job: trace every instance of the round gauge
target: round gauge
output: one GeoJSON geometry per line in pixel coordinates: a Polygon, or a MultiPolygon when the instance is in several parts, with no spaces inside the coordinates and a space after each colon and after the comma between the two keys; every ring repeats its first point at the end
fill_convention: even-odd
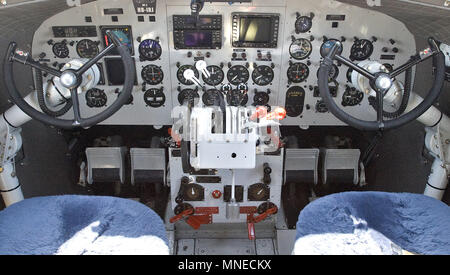
{"type": "Polygon", "coordinates": [[[184,199],[187,201],[200,201],[204,200],[204,190],[200,185],[194,184],[190,184],[185,188],[184,195],[184,199]]]}
{"type": "Polygon", "coordinates": [[[358,105],[362,101],[364,97],[364,93],[357,90],[353,87],[351,88],[347,86],[347,87],[342,97],[342,106],[354,106],[358,105]]]}
{"type": "Polygon", "coordinates": [[[269,101],[270,97],[268,93],[266,92],[255,92],[253,99],[253,105],[256,106],[266,106],[269,101]]]}
{"type": "Polygon", "coordinates": [[[353,70],[354,69],[350,68],[347,70],[346,77],[348,82],[352,82],[352,76],[353,70]]]}
{"type": "MultiPolygon", "coordinates": [[[[336,42],[340,41],[335,39],[334,39],[330,39],[328,40],[322,44],[320,51],[320,53],[323,58],[327,56],[336,42]]],[[[344,48],[340,47],[337,52],[336,54],[341,56],[343,49],[344,48]]]]}
{"type": "Polygon", "coordinates": [[[193,89],[183,89],[178,95],[178,100],[180,104],[180,105],[184,105],[186,102],[191,105],[195,105],[197,104],[199,99],[199,95],[197,91],[193,89]]]}
{"type": "Polygon", "coordinates": [[[247,104],[248,100],[248,95],[247,93],[243,93],[237,90],[231,90],[233,91],[229,91],[226,96],[227,102],[229,105],[234,106],[244,106],[247,104]]]}
{"type": "Polygon", "coordinates": [[[161,56],[162,52],[162,50],[161,46],[158,41],[150,39],[147,39],[140,42],[139,47],[139,51],[141,59],[151,61],[153,61],[157,59],[161,56]]]}
{"type": "Polygon", "coordinates": [[[220,97],[222,97],[222,96],[221,92],[215,89],[209,89],[211,90],[207,90],[204,94],[203,92],[202,100],[205,106],[219,106],[220,102],[220,97]]]}
{"type": "Polygon", "coordinates": [[[166,99],[165,95],[162,90],[162,89],[153,88],[148,90],[144,93],[144,102],[145,102],[147,106],[151,107],[156,108],[160,107],[164,105],[166,99]]]}
{"type": "Polygon", "coordinates": [[[256,184],[249,186],[248,191],[248,200],[251,201],[265,201],[269,199],[270,195],[270,189],[265,184],[259,183],[260,184],[256,184]]]}
{"type": "Polygon", "coordinates": [[[309,31],[312,27],[312,20],[310,17],[306,16],[300,16],[302,17],[298,17],[295,23],[295,27],[296,33],[304,33],[309,31]]]}
{"type": "Polygon", "coordinates": [[[288,80],[294,83],[299,83],[304,81],[308,78],[309,74],[309,69],[307,65],[303,63],[299,62],[300,63],[295,63],[290,66],[287,72],[288,80]]]}
{"type": "Polygon", "coordinates": [[[184,73],[185,71],[190,69],[194,71],[195,76],[198,80],[199,76],[199,72],[195,69],[195,67],[191,65],[184,65],[180,67],[177,72],[177,77],[180,83],[181,83],[185,85],[192,85],[194,84],[192,81],[188,80],[184,77],[184,73]]]}
{"type": "Polygon", "coordinates": [[[262,66],[257,66],[254,70],[252,74],[252,79],[254,83],[260,86],[264,86],[268,85],[273,81],[274,77],[274,72],[270,66],[264,65],[260,65],[262,66]]]}
{"type": "Polygon", "coordinates": [[[326,104],[323,100],[319,100],[319,102],[318,100],[315,107],[316,111],[316,112],[320,113],[324,113],[328,112],[328,108],[326,104]]]}
{"type": "MultiPolygon", "coordinates": [[[[330,71],[329,72],[328,79],[328,83],[330,83],[336,80],[339,74],[339,67],[338,69],[337,65],[333,64],[333,66],[332,66],[330,71]]],[[[319,74],[319,69],[317,72],[317,78],[319,74]]]]}
{"type": "Polygon", "coordinates": [[[164,74],[160,67],[155,65],[147,65],[142,69],[141,74],[142,78],[145,82],[146,83],[150,85],[156,85],[162,82],[164,77],[164,74]]]}
{"type": "Polygon", "coordinates": [[[249,80],[250,74],[249,76],[249,72],[245,66],[241,65],[235,65],[230,68],[227,73],[227,78],[230,83],[234,85],[237,85],[241,83],[245,83],[249,80]]]}
{"type": "Polygon", "coordinates": [[[61,42],[59,43],[55,43],[53,46],[52,50],[56,57],[61,58],[67,58],[69,55],[69,50],[66,43],[61,42]]]}
{"type": "Polygon", "coordinates": [[[91,108],[98,108],[103,107],[106,105],[107,101],[107,96],[104,91],[96,88],[92,88],[86,92],[85,97],[87,106],[91,108]]]}
{"type": "Polygon", "coordinates": [[[205,78],[204,75],[202,76],[205,83],[212,86],[216,86],[222,83],[224,79],[225,76],[223,71],[219,66],[211,65],[209,66],[207,66],[206,70],[210,73],[210,77],[209,78],[205,78]]]}
{"type": "Polygon", "coordinates": [[[99,52],[99,50],[97,42],[95,42],[89,39],[83,39],[78,42],[76,48],[77,54],[82,58],[90,58],[88,59],[95,57],[99,52]]]}
{"type": "Polygon", "coordinates": [[[360,61],[364,60],[368,58],[372,55],[374,48],[372,42],[366,39],[360,39],[355,41],[351,48],[351,50],[350,59],[360,61]]]}
{"type": "Polygon", "coordinates": [[[301,38],[292,42],[289,49],[290,54],[294,59],[301,60],[305,59],[311,55],[312,51],[312,45],[310,41],[307,39],[301,38]]]}

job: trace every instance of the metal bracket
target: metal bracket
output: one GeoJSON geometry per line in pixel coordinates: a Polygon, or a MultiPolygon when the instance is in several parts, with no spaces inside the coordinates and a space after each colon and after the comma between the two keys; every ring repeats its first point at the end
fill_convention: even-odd
{"type": "Polygon", "coordinates": [[[21,141],[17,141],[17,140],[20,136],[21,128],[14,128],[10,126],[6,126],[6,131],[4,134],[0,135],[0,173],[3,169],[4,163],[11,162],[14,157],[20,148],[21,146],[21,141]]]}

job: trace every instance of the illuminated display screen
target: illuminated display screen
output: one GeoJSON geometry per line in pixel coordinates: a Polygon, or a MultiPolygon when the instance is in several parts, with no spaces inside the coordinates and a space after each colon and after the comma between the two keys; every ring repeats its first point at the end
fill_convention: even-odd
{"type": "MultiPolygon", "coordinates": [[[[126,45],[130,51],[131,55],[134,55],[133,42],[133,38],[132,33],[131,26],[100,26],[101,33],[103,42],[105,48],[109,46],[112,42],[109,38],[106,33],[108,30],[112,31],[118,36],[122,43],[126,45]]],[[[111,55],[119,55],[117,50],[115,49],[108,54],[111,55]]]]}
{"type": "Polygon", "coordinates": [[[212,46],[212,33],[210,32],[206,32],[186,31],[184,35],[184,44],[188,47],[205,47],[207,48],[212,46]]]}
{"type": "Polygon", "coordinates": [[[242,42],[265,43],[269,43],[271,40],[271,35],[272,23],[271,18],[257,17],[241,17],[240,20],[239,41],[242,42]]]}

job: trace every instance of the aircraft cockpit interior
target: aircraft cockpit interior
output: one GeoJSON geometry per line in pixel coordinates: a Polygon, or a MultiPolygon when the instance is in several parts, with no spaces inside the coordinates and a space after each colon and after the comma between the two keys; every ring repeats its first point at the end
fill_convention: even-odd
{"type": "MultiPolygon", "coordinates": [[[[450,192],[447,187],[450,171],[450,0],[39,0],[1,0],[0,6],[0,190],[3,200],[0,204],[0,254],[135,254],[208,255],[396,254],[450,254],[450,192]]],[[[229,262],[215,269],[234,269],[236,262],[229,262]]]]}

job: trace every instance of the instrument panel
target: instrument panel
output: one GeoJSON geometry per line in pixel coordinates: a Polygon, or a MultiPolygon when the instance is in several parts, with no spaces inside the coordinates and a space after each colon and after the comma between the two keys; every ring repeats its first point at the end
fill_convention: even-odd
{"type": "MultiPolygon", "coordinates": [[[[113,30],[129,48],[135,62],[136,76],[133,95],[129,102],[113,116],[102,123],[108,125],[172,125],[171,109],[186,102],[206,106],[218,105],[221,90],[226,94],[226,103],[237,106],[281,106],[286,108],[288,117],[281,122],[285,125],[295,125],[305,128],[316,125],[321,126],[344,125],[328,111],[318,92],[317,73],[321,61],[337,40],[343,43],[342,55],[355,61],[376,60],[391,69],[407,61],[416,50],[414,37],[401,22],[386,15],[335,1],[263,0],[232,4],[221,2],[206,3],[198,18],[190,15],[189,0],[157,0],[123,1],[100,0],[66,10],[46,20],[36,31],[33,42],[33,57],[55,68],[60,68],[68,61],[75,58],[91,58],[111,43],[105,35],[107,30],[113,30]],[[195,65],[200,59],[207,63],[208,78],[196,69],[195,65]],[[197,85],[185,77],[186,70],[192,70],[201,85],[197,85]]],[[[97,64],[102,74],[102,79],[95,89],[84,91],[80,98],[82,116],[90,116],[99,113],[118,97],[123,82],[124,70],[116,51],[111,53],[97,64]]],[[[355,90],[350,81],[351,71],[337,62],[329,77],[330,88],[337,102],[351,114],[362,119],[372,120],[377,115],[369,105],[366,92],[355,90]]],[[[72,115],[69,111],[66,118],[72,115]]]]}

